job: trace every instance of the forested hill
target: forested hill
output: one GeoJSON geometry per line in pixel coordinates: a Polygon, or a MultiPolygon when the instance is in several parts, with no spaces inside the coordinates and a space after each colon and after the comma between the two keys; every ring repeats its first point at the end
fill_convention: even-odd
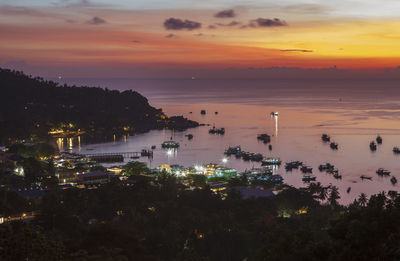
{"type": "Polygon", "coordinates": [[[81,130],[92,136],[107,136],[115,134],[144,132],[153,129],[169,128],[179,130],[198,126],[198,122],[190,121],[182,117],[167,117],[161,110],[150,106],[147,99],[138,93],[131,90],[122,92],[118,91],[92,87],[80,87],[63,85],[37,77],[28,76],[21,72],[4,69],[0,69],[0,86],[1,90],[0,103],[0,141],[4,142],[10,138],[26,138],[34,136],[43,137],[51,130],[59,130],[72,131],[81,130]]]}

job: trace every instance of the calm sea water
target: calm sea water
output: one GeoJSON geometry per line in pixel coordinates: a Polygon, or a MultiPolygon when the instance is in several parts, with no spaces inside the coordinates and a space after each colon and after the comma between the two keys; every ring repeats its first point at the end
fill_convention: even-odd
{"type": "MultiPolygon", "coordinates": [[[[188,166],[213,162],[222,164],[226,147],[240,145],[243,150],[262,153],[266,156],[280,157],[285,162],[295,160],[302,161],[313,168],[313,173],[323,185],[333,184],[339,187],[344,204],[351,203],[362,191],[368,195],[389,190],[399,190],[400,185],[392,185],[389,178],[378,177],[374,172],[380,167],[388,169],[400,180],[400,156],[392,153],[393,146],[400,146],[400,90],[396,81],[323,81],[211,80],[141,80],[67,79],[68,83],[92,85],[122,90],[127,89],[134,89],[145,95],[153,106],[161,108],[169,115],[181,115],[197,121],[226,128],[225,136],[210,135],[206,126],[182,132],[164,131],[153,131],[113,142],[78,146],[76,140],[72,147],[73,152],[88,153],[137,151],[157,145],[153,160],[139,159],[154,168],[162,164],[176,164],[188,166]],[[335,180],[333,176],[318,170],[318,165],[327,162],[334,164],[342,176],[342,180],[335,180]],[[160,148],[160,144],[171,137],[181,144],[180,148],[172,153],[160,148]],[[334,151],[321,141],[321,133],[328,133],[339,146],[339,150],[334,151]],[[262,132],[272,135],[272,151],[268,151],[268,146],[256,140],[256,136],[262,132]],[[378,134],[383,137],[383,143],[374,153],[369,150],[369,142],[375,139],[378,134]],[[279,111],[278,119],[270,117],[270,111],[279,111]],[[361,175],[371,176],[373,181],[360,179],[361,175]],[[188,140],[184,135],[190,133],[194,135],[193,140],[188,140]],[[208,110],[206,115],[199,115],[202,109],[208,110]],[[345,192],[351,186],[350,193],[345,192]],[[213,113],[218,110],[218,115],[213,113]]],[[[283,165],[274,171],[283,176],[285,183],[298,187],[305,186],[301,179],[303,175],[297,170],[286,172],[283,165]]],[[[260,167],[260,163],[244,161],[231,157],[225,165],[241,171],[255,167],[260,167]]]]}

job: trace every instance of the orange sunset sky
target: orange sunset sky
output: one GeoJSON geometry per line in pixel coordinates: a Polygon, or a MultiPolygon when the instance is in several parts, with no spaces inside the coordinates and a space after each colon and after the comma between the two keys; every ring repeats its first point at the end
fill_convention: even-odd
{"type": "Polygon", "coordinates": [[[400,65],[400,1],[384,0],[345,1],[341,0],[325,1],[321,0],[245,1],[206,0],[202,1],[186,0],[161,1],[157,0],[140,1],[116,0],[22,0],[8,1],[0,0],[0,67],[12,67],[24,69],[41,68],[36,72],[49,76],[64,74],[68,76],[93,76],[96,71],[107,76],[120,76],[117,72],[140,68],[159,70],[168,68],[199,69],[286,67],[315,68],[326,68],[334,66],[345,69],[379,70],[387,68],[395,68],[400,65]]]}

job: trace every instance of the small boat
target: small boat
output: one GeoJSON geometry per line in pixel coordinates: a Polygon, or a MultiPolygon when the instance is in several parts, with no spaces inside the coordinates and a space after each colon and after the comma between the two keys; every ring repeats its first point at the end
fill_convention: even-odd
{"type": "Polygon", "coordinates": [[[394,147],[393,149],[393,153],[396,154],[400,154],[400,149],[398,147],[394,147]]]}
{"type": "Polygon", "coordinates": [[[392,177],[390,180],[393,185],[395,185],[397,182],[397,178],[393,176],[392,177]]]}
{"type": "Polygon", "coordinates": [[[315,176],[311,176],[307,175],[308,176],[304,176],[302,179],[303,182],[309,182],[317,180],[316,179],[316,177],[315,176]]]}
{"type": "Polygon", "coordinates": [[[376,139],[376,141],[378,144],[382,144],[382,140],[383,141],[381,136],[378,135],[376,139]]]}
{"type": "Polygon", "coordinates": [[[300,165],[301,167],[303,163],[299,161],[294,161],[292,162],[288,162],[285,164],[285,168],[287,171],[291,171],[293,169],[298,169],[300,165]]]}
{"type": "Polygon", "coordinates": [[[215,115],[218,115],[218,111],[215,111],[215,115]]]}
{"type": "Polygon", "coordinates": [[[374,141],[371,141],[369,147],[370,145],[370,150],[372,151],[376,151],[377,147],[377,146],[374,141]]]}
{"type": "Polygon", "coordinates": [[[268,148],[271,152],[272,148],[272,146],[273,145],[269,144],[268,148]]]}
{"type": "Polygon", "coordinates": [[[280,114],[277,112],[272,112],[270,113],[271,117],[277,116],[280,114]]]}
{"type": "Polygon", "coordinates": [[[332,169],[334,169],[334,165],[330,164],[331,163],[327,163],[323,165],[321,165],[323,164],[319,165],[319,170],[322,171],[328,171],[332,169]]]}
{"type": "Polygon", "coordinates": [[[259,134],[257,137],[257,139],[263,141],[265,143],[269,143],[271,139],[271,137],[267,134],[259,134]]]}
{"type": "Polygon", "coordinates": [[[225,152],[225,154],[229,156],[232,155],[239,155],[237,154],[241,155],[241,147],[239,146],[235,146],[237,147],[229,147],[225,152]]]}
{"type": "Polygon", "coordinates": [[[216,126],[213,126],[213,128],[209,130],[210,135],[211,134],[215,134],[224,135],[225,133],[225,128],[222,128],[218,129],[214,127],[216,126]]]}
{"type": "Polygon", "coordinates": [[[346,191],[348,193],[350,193],[351,189],[351,187],[348,187],[346,191]]]}
{"type": "Polygon", "coordinates": [[[363,181],[365,179],[372,180],[372,177],[364,176],[366,175],[361,175],[360,177],[363,181]]]}
{"type": "Polygon", "coordinates": [[[331,142],[330,144],[330,148],[334,150],[337,150],[338,148],[338,144],[334,142],[331,142]]]}
{"type": "Polygon", "coordinates": [[[311,167],[303,166],[302,165],[301,170],[303,173],[312,173],[312,168],[311,167]]]}
{"type": "Polygon", "coordinates": [[[153,155],[153,151],[150,150],[142,149],[141,154],[142,157],[152,157],[153,155]]]}
{"type": "Polygon", "coordinates": [[[336,179],[342,179],[342,176],[338,174],[338,172],[334,173],[333,177],[336,179]]]}
{"type": "Polygon", "coordinates": [[[281,161],[280,158],[275,158],[269,157],[271,158],[266,158],[262,160],[262,165],[281,165],[281,161]]]}
{"type": "Polygon", "coordinates": [[[201,112],[201,115],[205,115],[206,114],[206,110],[201,110],[200,114],[201,112]]]}
{"type": "Polygon", "coordinates": [[[322,140],[322,141],[326,142],[330,142],[330,136],[326,134],[322,134],[321,138],[322,140]]]}
{"type": "Polygon", "coordinates": [[[169,141],[167,141],[163,142],[161,146],[163,147],[161,148],[177,148],[181,145],[179,143],[171,140],[169,141]]]}
{"type": "Polygon", "coordinates": [[[258,161],[262,161],[264,157],[262,154],[258,153],[252,153],[250,157],[250,160],[260,162],[258,161]]]}
{"type": "Polygon", "coordinates": [[[188,113],[192,114],[194,112],[191,111],[188,113]]]}
{"type": "Polygon", "coordinates": [[[380,168],[375,172],[380,176],[389,176],[391,172],[382,168],[380,168]]]}
{"type": "Polygon", "coordinates": [[[156,145],[154,145],[152,146],[151,147],[152,150],[156,149],[156,145]]]}
{"type": "Polygon", "coordinates": [[[184,136],[188,138],[188,140],[189,140],[193,139],[193,135],[192,134],[188,134],[184,136]]]}

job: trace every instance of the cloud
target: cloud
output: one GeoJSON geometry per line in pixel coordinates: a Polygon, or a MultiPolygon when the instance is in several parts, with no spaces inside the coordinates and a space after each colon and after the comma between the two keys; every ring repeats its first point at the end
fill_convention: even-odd
{"type": "Polygon", "coordinates": [[[215,29],[218,28],[214,25],[209,25],[208,28],[211,29],[215,29]]]}
{"type": "Polygon", "coordinates": [[[139,40],[133,40],[130,42],[135,43],[141,43],[141,41],[139,40]]]}
{"type": "Polygon", "coordinates": [[[283,49],[279,51],[286,52],[299,52],[308,53],[313,52],[313,50],[301,49],[283,49]]]}
{"type": "Polygon", "coordinates": [[[194,34],[194,36],[197,36],[200,37],[205,35],[202,33],[197,33],[199,34],[194,34]]]}
{"type": "Polygon", "coordinates": [[[167,30],[184,30],[184,29],[188,30],[192,30],[201,28],[201,23],[189,20],[184,20],[177,18],[170,18],[166,20],[165,19],[164,26],[167,30]]]}
{"type": "Polygon", "coordinates": [[[176,36],[173,34],[169,34],[164,37],[166,38],[173,38],[176,36]]]}
{"type": "Polygon", "coordinates": [[[252,20],[249,25],[251,27],[270,27],[287,26],[288,24],[286,22],[277,18],[270,19],[268,18],[257,18],[259,19],[252,20]]]}
{"type": "Polygon", "coordinates": [[[92,20],[87,21],[88,24],[97,25],[101,24],[105,24],[106,22],[105,20],[99,17],[96,16],[91,19],[92,20]]]}
{"type": "Polygon", "coordinates": [[[231,18],[236,17],[236,14],[233,9],[229,9],[227,10],[223,10],[215,14],[215,17],[220,18],[231,18]]]}

